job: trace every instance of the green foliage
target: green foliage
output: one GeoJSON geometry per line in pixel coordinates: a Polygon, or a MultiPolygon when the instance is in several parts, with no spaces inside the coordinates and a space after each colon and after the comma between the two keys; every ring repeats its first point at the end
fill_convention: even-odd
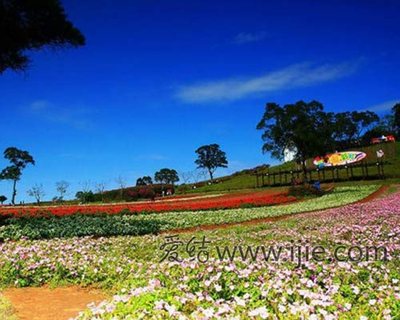
{"type": "Polygon", "coordinates": [[[143,176],[145,177],[138,178],[136,182],[136,186],[141,186],[152,185],[153,183],[152,178],[149,176],[143,176]]]}
{"type": "Polygon", "coordinates": [[[22,174],[23,169],[29,164],[35,165],[35,161],[28,151],[21,150],[14,147],[10,147],[4,150],[4,158],[8,160],[12,165],[7,167],[0,172],[0,180],[12,180],[13,182],[12,204],[15,204],[15,199],[17,191],[16,190],[16,182],[19,181],[22,174]]]}
{"type": "Polygon", "coordinates": [[[195,161],[197,168],[203,169],[207,169],[209,173],[211,181],[213,182],[213,175],[215,171],[218,167],[226,168],[228,164],[225,152],[221,150],[219,144],[212,144],[206,145],[200,147],[195,151],[198,157],[195,161]]]}
{"type": "Polygon", "coordinates": [[[30,61],[26,53],[27,50],[37,50],[45,47],[58,48],[70,46],[77,47],[85,44],[85,39],[79,30],[74,27],[72,23],[68,20],[61,3],[57,0],[37,1],[22,1],[11,0],[0,2],[0,20],[2,24],[0,55],[0,74],[7,69],[17,71],[26,69],[30,61]]]}
{"type": "Polygon", "coordinates": [[[303,170],[306,171],[305,161],[310,158],[340,149],[346,148],[359,141],[361,134],[380,119],[375,113],[369,111],[363,112],[350,112],[334,114],[325,112],[322,104],[317,101],[312,101],[308,103],[303,101],[299,101],[294,104],[287,104],[282,107],[275,103],[267,103],[264,115],[257,126],[257,130],[263,130],[262,138],[264,142],[263,148],[263,152],[271,152],[272,156],[278,159],[283,159],[283,154],[285,149],[294,150],[296,154],[296,161],[303,163],[303,170]]]}
{"type": "Polygon", "coordinates": [[[173,169],[164,168],[155,173],[155,175],[154,180],[162,184],[173,184],[179,181],[179,179],[177,171],[173,169]]]}
{"type": "Polygon", "coordinates": [[[95,200],[95,196],[93,192],[91,191],[78,191],[75,196],[80,202],[85,203],[94,202],[95,200]]]}

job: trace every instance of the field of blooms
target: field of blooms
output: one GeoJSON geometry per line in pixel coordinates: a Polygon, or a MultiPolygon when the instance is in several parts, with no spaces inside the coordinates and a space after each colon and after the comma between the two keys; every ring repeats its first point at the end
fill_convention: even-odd
{"type": "Polygon", "coordinates": [[[323,209],[348,204],[362,199],[377,190],[378,186],[372,185],[358,186],[339,187],[332,193],[316,198],[284,205],[252,208],[246,208],[206,211],[166,212],[162,214],[116,214],[112,215],[106,214],[78,214],[62,216],[30,217],[9,218],[5,219],[0,226],[0,239],[19,239],[23,237],[31,239],[46,239],[59,237],[137,235],[154,234],[164,231],[209,225],[244,222],[248,220],[280,216],[300,212],[323,209]]]}
{"type": "MultiPolygon", "coordinates": [[[[112,291],[113,298],[82,312],[78,319],[285,319],[400,319],[400,191],[384,198],[365,203],[350,204],[339,208],[319,211],[272,224],[264,224],[178,235],[184,244],[194,237],[208,240],[209,261],[201,262],[188,256],[184,246],[178,248],[179,261],[160,261],[164,253],[163,246],[168,235],[134,237],[130,236],[103,238],[86,237],[67,239],[5,241],[0,244],[0,286],[31,286],[47,284],[59,285],[65,284],[96,285],[112,291]],[[246,260],[241,256],[220,260],[217,247],[244,245],[289,247],[299,240],[313,246],[322,245],[329,250],[339,245],[348,246],[384,246],[387,250],[387,261],[334,261],[330,255],[320,261],[303,261],[300,266],[288,259],[289,253],[285,252],[279,261],[267,260],[263,254],[256,255],[254,261],[246,260]]],[[[332,202],[342,199],[338,196],[332,202]]],[[[246,209],[235,209],[239,212],[246,209]]]]}
{"type": "Polygon", "coordinates": [[[10,207],[4,206],[0,208],[0,215],[25,216],[38,216],[51,214],[57,216],[64,216],[76,214],[94,214],[98,213],[117,214],[121,212],[138,213],[164,212],[179,211],[189,211],[237,208],[244,206],[255,206],[253,207],[274,205],[292,202],[297,198],[288,196],[286,192],[282,192],[267,190],[254,192],[226,194],[213,197],[200,197],[186,196],[174,199],[163,201],[144,201],[136,203],[101,205],[76,205],[54,206],[40,207],[36,206],[14,207],[10,207]]]}
{"type": "MultiPolygon", "coordinates": [[[[290,228],[283,224],[274,233],[275,240],[269,242],[290,246],[291,242],[285,239],[301,240],[333,247],[338,244],[352,246],[367,246],[372,245],[386,247],[388,254],[387,261],[333,261],[329,258],[322,261],[305,262],[298,268],[290,262],[266,262],[264,256],[253,262],[244,262],[240,259],[221,261],[215,258],[203,264],[196,261],[169,262],[158,264],[151,264],[136,271],[112,299],[91,307],[80,315],[77,319],[166,319],[359,319],[400,319],[400,192],[389,197],[366,204],[357,204],[314,214],[303,221],[296,221],[296,227],[290,228]]],[[[256,231],[255,236],[261,239],[263,235],[270,233],[271,229],[256,231]]],[[[239,242],[240,238],[231,235],[230,242],[239,242]]]]}

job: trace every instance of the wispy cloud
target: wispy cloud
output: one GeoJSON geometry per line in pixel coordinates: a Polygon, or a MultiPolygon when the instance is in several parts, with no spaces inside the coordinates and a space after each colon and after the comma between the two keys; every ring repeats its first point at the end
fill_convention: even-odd
{"type": "Polygon", "coordinates": [[[67,125],[73,127],[77,129],[88,129],[93,125],[89,118],[91,111],[85,108],[78,108],[76,107],[72,108],[60,107],[55,105],[48,101],[44,100],[37,100],[28,106],[23,110],[25,114],[37,117],[48,122],[67,125]]]}
{"type": "Polygon", "coordinates": [[[390,100],[374,105],[364,109],[363,111],[367,110],[375,112],[383,112],[391,110],[393,106],[400,102],[400,99],[396,99],[394,100],[390,100]]]}
{"type": "Polygon", "coordinates": [[[239,99],[256,94],[271,92],[315,85],[334,80],[339,79],[354,73],[358,66],[358,63],[349,63],[333,64],[315,65],[308,63],[302,63],[289,66],[285,68],[268,73],[261,76],[249,78],[230,78],[217,81],[205,82],[181,87],[177,93],[177,97],[184,102],[195,103],[202,103],[214,101],[226,101],[239,99]]]}
{"type": "Polygon", "coordinates": [[[247,43],[256,42],[260,41],[266,38],[266,33],[264,32],[257,32],[251,33],[245,32],[241,32],[235,36],[232,42],[238,45],[247,43]]]}

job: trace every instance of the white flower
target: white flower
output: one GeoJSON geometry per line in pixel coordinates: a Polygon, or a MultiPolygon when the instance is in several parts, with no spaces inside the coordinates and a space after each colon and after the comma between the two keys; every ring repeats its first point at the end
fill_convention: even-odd
{"type": "Polygon", "coordinates": [[[242,306],[244,307],[246,304],[245,300],[240,298],[241,297],[234,297],[235,301],[236,301],[237,305],[242,306]]]}
{"type": "Polygon", "coordinates": [[[372,306],[376,304],[377,300],[376,302],[376,299],[371,299],[370,301],[369,299],[369,304],[372,306]]]}
{"type": "Polygon", "coordinates": [[[204,310],[203,309],[203,313],[207,318],[211,318],[214,314],[214,310],[211,306],[210,308],[208,308],[204,310]]]}
{"type": "Polygon", "coordinates": [[[267,319],[269,315],[269,314],[265,306],[263,306],[249,312],[248,315],[252,317],[256,317],[258,316],[262,318],[263,319],[267,319]]]}

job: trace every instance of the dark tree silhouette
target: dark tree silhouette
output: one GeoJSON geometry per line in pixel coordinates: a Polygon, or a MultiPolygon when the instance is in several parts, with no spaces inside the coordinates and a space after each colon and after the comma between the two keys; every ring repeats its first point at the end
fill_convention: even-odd
{"type": "Polygon", "coordinates": [[[295,159],[302,164],[304,174],[306,178],[306,166],[305,162],[308,158],[331,151],[335,147],[335,142],[333,136],[334,130],[334,126],[332,122],[332,114],[323,112],[323,106],[320,102],[314,101],[307,103],[303,101],[299,101],[294,104],[289,104],[282,107],[275,103],[267,103],[264,115],[257,126],[257,130],[263,130],[262,138],[264,142],[263,148],[263,152],[271,152],[272,156],[278,159],[283,159],[283,153],[286,148],[295,150],[296,154],[295,159]]]}
{"type": "Polygon", "coordinates": [[[149,176],[143,176],[145,177],[138,178],[136,182],[136,186],[141,186],[152,185],[153,183],[152,178],[149,176]]]}
{"type": "Polygon", "coordinates": [[[392,110],[394,117],[394,126],[396,129],[396,133],[398,138],[400,138],[400,103],[397,103],[392,109],[392,110]]]}
{"type": "Polygon", "coordinates": [[[177,171],[173,169],[164,168],[159,171],[155,173],[155,175],[154,180],[162,184],[174,184],[174,183],[179,181],[179,179],[177,171]]]}
{"type": "Polygon", "coordinates": [[[71,47],[77,47],[85,44],[85,39],[81,32],[68,20],[65,12],[59,0],[36,0],[32,1],[16,0],[0,0],[0,73],[4,72],[7,68],[15,71],[26,70],[29,64],[30,60],[26,53],[27,51],[38,50],[44,47],[58,48],[71,47]]]}
{"type": "Polygon", "coordinates": [[[0,180],[13,180],[13,188],[11,204],[15,205],[15,198],[17,193],[16,188],[17,181],[19,181],[21,177],[23,169],[29,164],[35,165],[33,157],[26,151],[20,150],[14,147],[8,147],[4,152],[4,158],[10,161],[11,165],[2,170],[0,174],[0,180]]]}
{"type": "Polygon", "coordinates": [[[219,167],[227,168],[228,163],[225,152],[221,150],[219,144],[211,144],[209,145],[205,145],[200,147],[195,151],[199,158],[194,162],[197,164],[197,168],[202,168],[207,170],[210,176],[211,183],[213,180],[213,175],[216,169],[219,167]]]}
{"type": "Polygon", "coordinates": [[[7,197],[3,195],[0,195],[0,203],[3,204],[5,200],[6,202],[7,198],[7,197]]]}

